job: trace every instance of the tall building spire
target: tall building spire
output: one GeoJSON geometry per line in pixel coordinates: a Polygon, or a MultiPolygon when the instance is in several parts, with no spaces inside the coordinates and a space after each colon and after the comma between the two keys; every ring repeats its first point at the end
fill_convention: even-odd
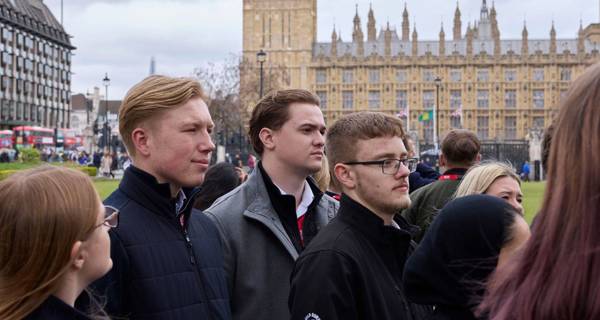
{"type": "Polygon", "coordinates": [[[368,15],[367,29],[368,37],[367,41],[376,41],[376,24],[374,14],[372,7],[372,5],[370,5],[370,7],[368,15]]]}
{"type": "Polygon", "coordinates": [[[443,27],[443,23],[442,21],[441,28],[439,34],[439,56],[444,56],[445,54],[445,33],[443,27]]]}
{"type": "Polygon", "coordinates": [[[355,16],[353,20],[353,29],[352,38],[353,42],[357,42],[360,43],[364,41],[364,36],[362,31],[361,22],[360,18],[358,14],[358,3],[356,6],[356,12],[355,16]]]}
{"type": "Polygon", "coordinates": [[[334,24],[331,38],[331,51],[330,53],[332,57],[336,57],[337,55],[337,47],[338,37],[335,26],[334,24]]]}
{"type": "Polygon", "coordinates": [[[461,32],[462,26],[461,17],[461,13],[459,7],[458,0],[454,16],[453,36],[453,40],[457,41],[461,39],[462,37],[461,32]]]}
{"type": "Polygon", "coordinates": [[[480,21],[485,21],[488,19],[489,13],[487,6],[486,0],[482,0],[482,5],[480,15],[480,21]]]}
{"type": "Polygon", "coordinates": [[[156,62],[154,56],[152,56],[150,62],[149,75],[153,75],[156,74],[156,62]]]}
{"type": "Polygon", "coordinates": [[[388,20],[387,25],[387,26],[384,32],[384,40],[385,48],[384,46],[385,56],[391,56],[391,45],[392,33],[388,20]]]}
{"type": "Polygon", "coordinates": [[[526,23],[524,20],[524,24],[522,32],[522,50],[521,55],[523,56],[524,60],[525,58],[528,54],[529,50],[528,49],[528,32],[526,27],[526,23]]]}
{"type": "Polygon", "coordinates": [[[552,54],[556,54],[557,50],[556,39],[556,33],[554,25],[554,21],[552,21],[552,24],[550,32],[550,53],[552,54]]]}
{"type": "Polygon", "coordinates": [[[413,27],[412,40],[412,54],[413,56],[417,56],[418,54],[418,36],[416,26],[416,22],[413,27]]]}
{"type": "Polygon", "coordinates": [[[402,40],[405,41],[409,41],[410,28],[409,25],[409,14],[407,8],[406,2],[405,2],[402,17],[403,15],[402,22],[402,40]]]}

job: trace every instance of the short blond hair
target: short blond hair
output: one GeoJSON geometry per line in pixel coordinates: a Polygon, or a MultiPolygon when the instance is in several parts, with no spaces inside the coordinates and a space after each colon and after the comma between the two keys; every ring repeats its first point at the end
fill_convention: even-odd
{"type": "Polygon", "coordinates": [[[367,140],[382,137],[399,137],[404,139],[405,135],[401,120],[393,116],[378,112],[369,112],[363,111],[344,116],[339,119],[328,129],[326,141],[326,151],[329,162],[329,165],[332,171],[336,164],[351,161],[356,161],[355,157],[357,153],[356,146],[359,140],[367,140]]]}
{"type": "Polygon", "coordinates": [[[166,111],[179,107],[196,97],[204,98],[202,87],[199,82],[194,79],[188,78],[177,78],[159,75],[154,75],[146,78],[131,88],[127,93],[119,109],[119,131],[129,154],[135,156],[135,149],[131,135],[134,130],[143,122],[162,114],[166,111]]]}
{"type": "Polygon", "coordinates": [[[510,177],[516,180],[520,186],[521,182],[518,176],[515,172],[513,168],[506,164],[501,162],[485,162],[470,168],[463,178],[454,196],[456,198],[474,194],[484,194],[495,180],[502,177],[510,177]]]}

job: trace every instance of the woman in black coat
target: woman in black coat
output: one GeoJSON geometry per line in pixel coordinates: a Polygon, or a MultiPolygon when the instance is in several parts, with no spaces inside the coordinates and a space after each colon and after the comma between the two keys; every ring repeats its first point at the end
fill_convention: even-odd
{"type": "Polygon", "coordinates": [[[434,305],[435,309],[432,319],[477,319],[473,312],[483,296],[486,280],[492,272],[518,250],[530,236],[528,225],[520,214],[511,206],[500,198],[486,195],[472,195],[459,198],[447,204],[440,212],[429,229],[420,245],[407,262],[403,280],[406,294],[409,299],[418,304],[434,305]]]}

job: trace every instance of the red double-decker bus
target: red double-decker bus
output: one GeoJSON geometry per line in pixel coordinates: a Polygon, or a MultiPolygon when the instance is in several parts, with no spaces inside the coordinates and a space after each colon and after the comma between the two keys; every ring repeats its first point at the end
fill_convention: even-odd
{"type": "Polygon", "coordinates": [[[7,149],[12,149],[13,147],[13,131],[9,130],[0,130],[0,149],[6,148],[7,149]]]}
{"type": "Polygon", "coordinates": [[[34,126],[19,126],[13,128],[14,135],[15,141],[15,145],[19,148],[28,147],[32,147],[41,148],[45,146],[52,147],[55,145],[54,138],[54,130],[46,128],[34,126]]]}
{"type": "Polygon", "coordinates": [[[82,140],[83,140],[81,136],[76,135],[76,131],[73,129],[63,128],[59,128],[57,134],[57,148],[64,148],[64,150],[71,150],[82,145],[82,140]]]}

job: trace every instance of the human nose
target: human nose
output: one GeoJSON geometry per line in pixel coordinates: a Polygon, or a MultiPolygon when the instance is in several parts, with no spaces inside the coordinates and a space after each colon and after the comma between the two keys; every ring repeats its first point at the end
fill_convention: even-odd
{"type": "Polygon", "coordinates": [[[508,202],[521,214],[525,213],[524,212],[524,209],[521,203],[519,203],[516,199],[512,199],[508,202]]]}
{"type": "Polygon", "coordinates": [[[324,146],[325,142],[325,134],[320,132],[321,131],[317,131],[316,138],[314,140],[314,144],[320,146],[324,146]]]}
{"type": "Polygon", "coordinates": [[[402,178],[408,176],[410,173],[410,171],[408,167],[408,163],[404,164],[402,161],[398,161],[398,172],[397,170],[396,175],[398,178],[402,178]]]}
{"type": "Polygon", "coordinates": [[[210,152],[214,151],[216,147],[212,139],[211,135],[207,132],[205,132],[203,136],[200,138],[199,147],[200,151],[205,152],[210,152]]]}

